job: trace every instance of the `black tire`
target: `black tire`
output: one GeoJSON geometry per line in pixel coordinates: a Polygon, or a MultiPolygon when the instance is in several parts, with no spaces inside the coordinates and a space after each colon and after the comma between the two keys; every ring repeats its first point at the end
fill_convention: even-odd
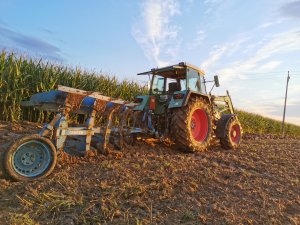
{"type": "Polygon", "coordinates": [[[28,135],[30,136],[25,136],[20,139],[15,141],[4,153],[3,158],[3,167],[5,175],[10,179],[16,181],[26,181],[43,178],[51,174],[51,173],[55,167],[57,159],[56,149],[52,142],[48,139],[37,135],[28,135]]]}
{"type": "Polygon", "coordinates": [[[173,115],[171,122],[171,137],[175,143],[178,148],[186,152],[200,152],[206,150],[209,146],[211,140],[212,134],[212,123],[211,110],[209,104],[202,98],[194,98],[189,100],[189,102],[187,106],[174,110],[173,115]],[[195,115],[200,114],[200,120],[195,121],[195,115]]]}
{"type": "Polygon", "coordinates": [[[220,143],[222,148],[227,150],[232,149],[237,149],[239,146],[242,140],[242,129],[241,125],[236,116],[234,116],[230,118],[226,126],[225,131],[225,136],[224,138],[220,138],[220,143]]]}

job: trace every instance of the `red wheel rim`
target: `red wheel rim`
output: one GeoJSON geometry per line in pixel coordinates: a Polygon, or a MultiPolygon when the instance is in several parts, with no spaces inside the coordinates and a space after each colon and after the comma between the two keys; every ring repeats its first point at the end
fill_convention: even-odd
{"type": "Polygon", "coordinates": [[[198,109],[194,111],[192,115],[191,126],[192,135],[195,140],[199,142],[200,142],[204,141],[207,137],[208,133],[208,117],[205,111],[201,109],[198,109]]]}
{"type": "Polygon", "coordinates": [[[230,130],[230,137],[231,141],[237,144],[239,143],[241,134],[240,127],[238,124],[236,124],[232,126],[230,130]]]}

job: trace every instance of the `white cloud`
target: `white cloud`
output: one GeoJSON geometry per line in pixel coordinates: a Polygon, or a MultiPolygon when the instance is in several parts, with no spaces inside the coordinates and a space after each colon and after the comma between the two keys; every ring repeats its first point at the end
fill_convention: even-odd
{"type": "Polygon", "coordinates": [[[203,30],[198,30],[196,35],[195,42],[199,44],[202,42],[203,42],[203,41],[206,37],[206,32],[203,30]]]}
{"type": "Polygon", "coordinates": [[[132,30],[132,34],[136,41],[142,48],[146,57],[151,60],[154,60],[158,66],[163,66],[169,63],[176,55],[179,49],[180,41],[178,37],[178,33],[180,29],[178,26],[172,24],[171,19],[175,16],[181,13],[179,4],[179,0],[167,0],[163,1],[157,0],[144,0],[140,7],[141,11],[140,16],[138,20],[133,26],[132,30]]]}
{"type": "Polygon", "coordinates": [[[223,10],[223,6],[227,4],[225,3],[228,3],[228,1],[222,0],[205,0],[203,3],[205,7],[204,15],[208,16],[212,16],[221,15],[221,13],[223,10]]]}
{"type": "Polygon", "coordinates": [[[226,45],[224,46],[223,46],[214,50],[211,52],[210,53],[208,59],[207,59],[201,64],[201,68],[205,69],[203,70],[208,70],[213,66],[214,66],[215,63],[220,60],[220,58],[224,55],[228,48],[228,46],[226,45]]]}
{"type": "Polygon", "coordinates": [[[278,19],[271,21],[263,23],[258,27],[264,29],[271,27],[272,26],[278,25],[284,22],[285,20],[286,22],[286,18],[278,18],[278,19]]]}
{"type": "Polygon", "coordinates": [[[201,29],[197,31],[193,40],[187,43],[186,45],[188,49],[188,50],[192,50],[200,46],[205,43],[205,39],[207,38],[207,32],[204,30],[201,29]]]}
{"type": "Polygon", "coordinates": [[[263,47],[257,51],[256,58],[257,56],[257,61],[259,61],[268,58],[272,55],[276,54],[277,53],[283,53],[290,52],[298,50],[300,50],[300,36],[298,30],[293,30],[285,32],[274,35],[273,39],[263,47]]]}
{"type": "MultiPolygon", "coordinates": [[[[300,35],[298,30],[290,30],[285,32],[279,33],[271,36],[261,44],[253,44],[255,41],[247,42],[243,42],[235,53],[239,51],[238,60],[231,61],[225,56],[228,56],[231,49],[231,43],[226,43],[217,49],[212,51],[209,58],[204,66],[217,71],[220,76],[220,80],[224,87],[229,87],[231,93],[234,93],[234,102],[236,107],[252,112],[276,119],[282,119],[281,115],[283,110],[285,87],[286,80],[283,76],[281,80],[272,80],[272,82],[265,83],[259,80],[259,76],[256,76],[258,82],[254,83],[258,86],[251,86],[254,84],[246,83],[249,81],[239,81],[243,77],[248,78],[249,74],[257,75],[269,73],[269,78],[274,71],[274,74],[281,64],[286,62],[274,59],[278,56],[282,57],[290,53],[299,52],[300,48],[300,35]],[[247,43],[254,46],[253,55],[240,54],[240,50],[245,48],[247,43]],[[234,91],[236,87],[243,88],[236,93],[234,91]],[[251,93],[251,98],[245,93],[251,93]],[[229,61],[226,66],[226,61],[229,61]],[[222,59],[222,64],[220,63],[222,59]]],[[[288,94],[287,109],[292,111],[287,113],[286,121],[292,123],[300,125],[300,117],[294,117],[298,114],[295,111],[300,104],[299,98],[300,92],[300,87],[296,80],[290,83],[288,94]]],[[[261,75],[262,79],[265,75],[261,75]]]]}
{"type": "MultiPolygon", "coordinates": [[[[296,30],[292,30],[274,35],[270,39],[261,45],[255,47],[259,47],[251,57],[245,58],[240,59],[233,62],[227,63],[228,66],[217,69],[218,74],[222,75],[223,73],[222,80],[225,81],[229,81],[241,76],[250,72],[263,73],[269,72],[273,70],[279,66],[281,62],[277,60],[268,61],[272,56],[279,55],[300,50],[300,33],[296,30]]],[[[214,67],[210,64],[216,64],[220,58],[228,53],[235,42],[231,43],[226,43],[221,47],[222,51],[212,51],[209,59],[205,62],[204,66],[208,67],[210,69],[214,67]]],[[[241,45],[237,47],[246,47],[241,45]]],[[[235,52],[239,49],[236,47],[235,52]]],[[[251,42],[250,45],[254,45],[251,42]]]]}
{"type": "Polygon", "coordinates": [[[225,57],[231,57],[234,53],[240,49],[241,44],[245,42],[248,39],[244,38],[240,38],[231,42],[229,42],[221,46],[214,46],[215,49],[213,50],[209,53],[209,57],[201,64],[201,68],[202,68],[206,71],[211,71],[216,69],[217,67],[218,62],[225,57]]]}
{"type": "Polygon", "coordinates": [[[258,70],[263,71],[270,71],[278,67],[281,63],[280,61],[271,61],[269,62],[265,64],[264,64],[258,68],[258,70]]]}

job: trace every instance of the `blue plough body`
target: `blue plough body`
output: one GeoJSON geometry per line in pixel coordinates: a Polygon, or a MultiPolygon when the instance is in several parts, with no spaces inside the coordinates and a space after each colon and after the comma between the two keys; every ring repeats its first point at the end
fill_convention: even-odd
{"type": "Polygon", "coordinates": [[[23,101],[21,106],[31,106],[43,111],[56,112],[56,114],[50,123],[46,124],[39,133],[40,136],[50,138],[55,145],[57,150],[60,151],[64,150],[69,153],[67,149],[76,148],[78,153],[84,154],[91,149],[91,145],[99,151],[106,154],[108,150],[108,145],[113,132],[118,140],[114,139],[114,143],[117,147],[122,148],[124,136],[142,132],[141,128],[130,127],[127,125],[128,117],[133,111],[136,104],[104,96],[97,92],[90,92],[59,85],[57,90],[53,90],[46,92],[38,93],[32,96],[29,101],[23,101]],[[69,113],[73,113],[86,115],[85,125],[81,126],[69,127],[69,113]],[[106,117],[106,125],[95,127],[95,116],[99,114],[106,117]],[[113,126],[113,121],[115,114],[120,118],[117,126],[113,126]]]}

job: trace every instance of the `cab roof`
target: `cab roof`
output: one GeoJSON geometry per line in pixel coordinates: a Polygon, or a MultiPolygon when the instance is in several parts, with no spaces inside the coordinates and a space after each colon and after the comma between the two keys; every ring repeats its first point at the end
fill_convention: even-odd
{"type": "Polygon", "coordinates": [[[195,66],[184,62],[180,62],[180,63],[173,65],[165,67],[158,68],[154,68],[149,71],[141,73],[136,74],[139,75],[156,74],[169,78],[185,78],[186,73],[186,69],[189,68],[196,70],[200,75],[204,76],[205,74],[205,72],[199,68],[195,66]]]}

